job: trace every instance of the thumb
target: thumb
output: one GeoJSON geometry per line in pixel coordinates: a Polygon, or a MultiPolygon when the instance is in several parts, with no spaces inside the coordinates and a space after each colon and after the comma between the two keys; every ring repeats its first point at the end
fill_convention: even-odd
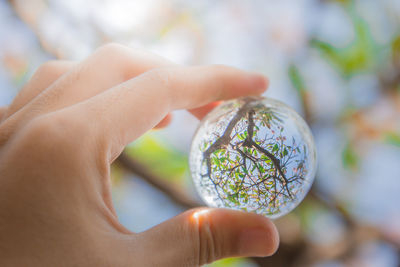
{"type": "Polygon", "coordinates": [[[208,263],[227,257],[250,256],[270,256],[277,250],[279,239],[277,231],[273,223],[268,219],[260,215],[227,209],[210,209],[202,208],[188,211],[173,218],[141,234],[142,248],[145,252],[156,253],[152,256],[147,254],[149,261],[149,266],[196,266],[208,263]]]}

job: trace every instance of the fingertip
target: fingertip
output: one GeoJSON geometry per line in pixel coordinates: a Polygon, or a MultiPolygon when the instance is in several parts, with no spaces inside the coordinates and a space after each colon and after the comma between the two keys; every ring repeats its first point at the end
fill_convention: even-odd
{"type": "Polygon", "coordinates": [[[277,251],[279,247],[280,241],[279,233],[277,228],[275,224],[270,220],[268,220],[270,232],[271,234],[271,244],[268,256],[270,256],[274,255],[277,251]]]}
{"type": "Polygon", "coordinates": [[[212,102],[206,105],[202,106],[198,108],[187,110],[193,115],[200,120],[208,114],[209,112],[222,103],[222,101],[214,101],[216,102],[212,102]]]}
{"type": "Polygon", "coordinates": [[[264,257],[273,255],[277,250],[279,246],[279,235],[277,230],[275,226],[269,219],[264,217],[265,216],[258,215],[258,218],[254,218],[253,220],[259,220],[259,222],[250,227],[244,227],[241,231],[238,240],[238,250],[240,255],[243,256],[264,257]]]}
{"type": "MultiPolygon", "coordinates": [[[[244,72],[244,75],[238,76],[233,80],[232,79],[233,84],[233,88],[231,88],[231,92],[233,92],[233,98],[245,96],[256,96],[261,94],[266,91],[269,83],[267,77],[259,73],[253,72],[244,72]]],[[[227,97],[230,98],[232,97],[227,97]]]]}
{"type": "Polygon", "coordinates": [[[195,211],[191,216],[194,221],[201,225],[205,222],[212,222],[215,231],[220,233],[219,237],[226,241],[218,240],[222,243],[228,244],[226,250],[231,252],[230,256],[249,256],[264,257],[273,255],[277,250],[279,246],[279,235],[277,230],[272,221],[264,216],[258,214],[228,209],[214,209],[204,208],[195,211]],[[231,251],[228,247],[231,246],[231,251]]]}
{"type": "Polygon", "coordinates": [[[265,91],[267,89],[269,82],[268,78],[263,75],[259,73],[252,73],[249,80],[250,80],[250,86],[258,92],[261,93],[265,91]]]}

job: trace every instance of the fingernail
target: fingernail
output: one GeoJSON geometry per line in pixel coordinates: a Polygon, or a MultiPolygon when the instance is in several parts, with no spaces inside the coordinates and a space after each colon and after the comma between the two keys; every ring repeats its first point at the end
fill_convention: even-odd
{"type": "Polygon", "coordinates": [[[277,244],[276,243],[275,237],[271,235],[269,231],[265,229],[255,228],[248,229],[243,229],[240,234],[239,241],[239,252],[241,255],[252,256],[261,256],[259,257],[269,256],[275,253],[277,244]]]}

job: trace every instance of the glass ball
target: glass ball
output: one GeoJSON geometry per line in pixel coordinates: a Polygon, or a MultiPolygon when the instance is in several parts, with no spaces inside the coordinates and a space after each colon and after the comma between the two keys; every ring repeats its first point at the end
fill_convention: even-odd
{"type": "Polygon", "coordinates": [[[263,97],[247,97],[225,102],[210,112],[201,122],[195,134],[191,147],[189,164],[195,187],[203,200],[208,206],[230,208],[262,214],[270,218],[277,218],[286,214],[295,208],[303,199],[311,187],[315,176],[316,168],[316,151],[312,133],[304,120],[290,107],[279,101],[263,97]]]}

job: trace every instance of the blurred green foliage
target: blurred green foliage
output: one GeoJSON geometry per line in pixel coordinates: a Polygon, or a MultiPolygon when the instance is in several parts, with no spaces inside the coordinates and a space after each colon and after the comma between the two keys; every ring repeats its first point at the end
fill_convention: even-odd
{"type": "Polygon", "coordinates": [[[314,38],[310,42],[310,46],[318,50],[321,54],[324,57],[334,65],[344,78],[349,78],[355,74],[362,72],[376,70],[379,57],[377,56],[381,50],[371,35],[369,26],[363,19],[358,16],[351,5],[349,5],[350,7],[346,9],[352,21],[354,29],[354,40],[346,47],[342,48],[338,48],[331,44],[314,38]]]}
{"type": "Polygon", "coordinates": [[[385,141],[390,144],[394,145],[398,147],[400,147],[400,134],[393,132],[388,132],[390,133],[386,133],[385,137],[385,141]]]}
{"type": "Polygon", "coordinates": [[[302,97],[306,90],[306,86],[303,78],[301,75],[297,66],[293,64],[292,63],[289,67],[288,71],[288,75],[290,79],[293,86],[299,94],[302,97]]]}
{"type": "Polygon", "coordinates": [[[348,169],[353,170],[357,169],[359,162],[359,158],[356,152],[351,143],[348,143],[344,149],[342,153],[342,159],[344,167],[348,169]]]}
{"type": "Polygon", "coordinates": [[[231,259],[226,259],[220,260],[209,265],[209,266],[218,267],[224,267],[228,266],[233,267],[238,267],[247,266],[249,265],[249,261],[245,259],[237,258],[229,258],[231,259]]]}
{"type": "Polygon", "coordinates": [[[168,142],[163,141],[156,132],[151,132],[146,134],[127,147],[126,153],[139,161],[152,170],[157,175],[173,182],[181,182],[187,173],[188,171],[188,162],[187,155],[174,147],[168,142]]]}

